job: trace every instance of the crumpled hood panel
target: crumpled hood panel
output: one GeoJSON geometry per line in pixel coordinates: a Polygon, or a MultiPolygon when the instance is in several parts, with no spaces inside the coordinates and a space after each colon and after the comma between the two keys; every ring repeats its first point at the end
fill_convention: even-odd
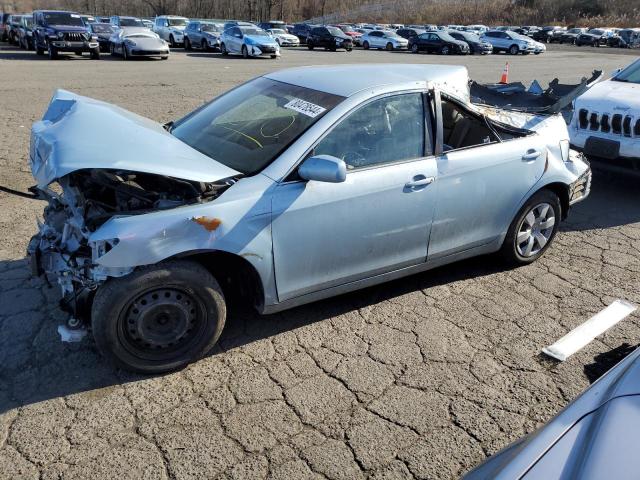
{"type": "Polygon", "coordinates": [[[163,175],[192,181],[214,182],[240,173],[219,163],[195,150],[168,133],[160,124],[111,104],[81,96],[62,90],[57,90],[42,120],[33,124],[31,135],[30,160],[32,173],[39,187],[44,187],[53,181],[77,170],[93,168],[117,169],[163,175]]]}

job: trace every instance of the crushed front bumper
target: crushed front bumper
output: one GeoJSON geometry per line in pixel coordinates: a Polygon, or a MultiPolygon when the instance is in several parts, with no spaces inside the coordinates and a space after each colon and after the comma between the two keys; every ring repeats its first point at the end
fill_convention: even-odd
{"type": "Polygon", "coordinates": [[[573,205],[582,201],[586,199],[590,193],[591,188],[592,176],[592,172],[590,167],[586,167],[588,168],[578,177],[578,179],[569,186],[569,205],[573,205]]]}

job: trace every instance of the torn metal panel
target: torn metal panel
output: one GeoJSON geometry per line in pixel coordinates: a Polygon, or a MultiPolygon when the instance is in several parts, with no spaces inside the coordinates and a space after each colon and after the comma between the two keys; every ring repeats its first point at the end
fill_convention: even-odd
{"type": "Polygon", "coordinates": [[[590,78],[583,78],[579,84],[561,84],[557,78],[551,81],[546,89],[540,94],[530,91],[520,82],[505,84],[482,84],[472,81],[470,85],[470,91],[472,102],[477,104],[493,106],[508,110],[549,115],[558,113],[571,104],[572,101],[587,90],[602,77],[602,71],[594,71],[590,78]]]}

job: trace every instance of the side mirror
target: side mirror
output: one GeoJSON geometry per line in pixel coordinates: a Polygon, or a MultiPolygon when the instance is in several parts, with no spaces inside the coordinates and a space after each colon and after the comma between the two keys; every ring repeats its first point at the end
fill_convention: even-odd
{"type": "Polygon", "coordinates": [[[321,182],[340,183],[346,181],[346,163],[341,159],[328,155],[317,155],[306,159],[298,169],[298,173],[300,177],[306,180],[313,180],[321,182]]]}

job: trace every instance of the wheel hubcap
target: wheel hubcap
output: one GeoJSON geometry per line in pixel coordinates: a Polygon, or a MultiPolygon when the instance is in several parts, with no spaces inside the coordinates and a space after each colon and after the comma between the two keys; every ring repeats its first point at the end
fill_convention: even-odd
{"type": "Polygon", "coordinates": [[[135,298],[126,308],[122,324],[124,336],[127,344],[134,350],[138,352],[161,354],[174,351],[187,345],[197,334],[203,318],[203,312],[197,300],[189,293],[179,288],[163,288],[151,290],[135,298]]]}
{"type": "Polygon", "coordinates": [[[532,208],[525,216],[519,227],[516,239],[516,248],[519,255],[526,258],[536,255],[543,250],[549,241],[553,232],[555,224],[555,214],[554,209],[549,203],[541,203],[532,208]]]}

